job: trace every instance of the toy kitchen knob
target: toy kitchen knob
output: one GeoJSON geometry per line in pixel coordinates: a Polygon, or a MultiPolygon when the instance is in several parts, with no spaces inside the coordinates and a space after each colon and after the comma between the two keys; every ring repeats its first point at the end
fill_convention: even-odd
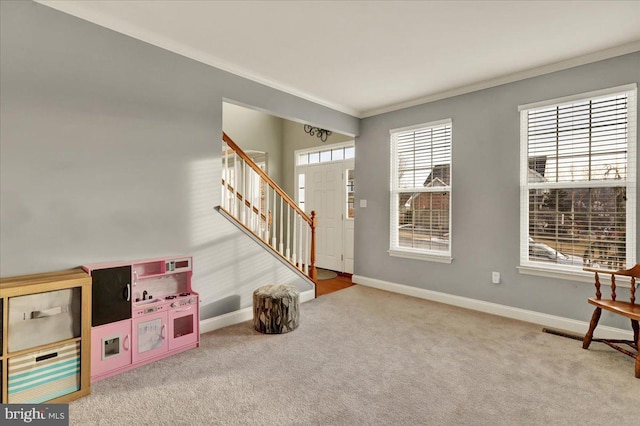
{"type": "Polygon", "coordinates": [[[196,299],[192,297],[193,298],[190,298],[188,303],[190,304],[194,304],[196,301],[196,299]]]}
{"type": "Polygon", "coordinates": [[[171,302],[171,307],[174,308],[178,307],[178,303],[177,302],[173,302],[172,304],[171,302]]]}

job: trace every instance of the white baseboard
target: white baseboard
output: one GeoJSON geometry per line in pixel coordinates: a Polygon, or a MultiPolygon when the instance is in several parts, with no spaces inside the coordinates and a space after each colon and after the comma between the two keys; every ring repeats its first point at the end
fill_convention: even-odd
{"type": "MultiPolygon", "coordinates": [[[[248,307],[236,311],[200,321],[200,334],[205,333],[250,320],[253,318],[253,307],[248,307]]],[[[300,293],[299,300],[300,303],[304,303],[315,298],[315,290],[311,289],[300,293]]]]}
{"type": "Polygon", "coordinates": [[[302,303],[315,299],[315,289],[311,289],[313,290],[308,290],[301,293],[299,297],[299,302],[302,303]]]}
{"type": "MultiPolygon", "coordinates": [[[[357,275],[352,275],[352,282],[366,286],[428,300],[500,316],[537,324],[548,327],[584,335],[587,331],[589,326],[588,322],[581,321],[513,307],[434,291],[357,275]]],[[[617,328],[599,325],[594,333],[596,338],[623,339],[633,340],[633,332],[617,328]]]]}

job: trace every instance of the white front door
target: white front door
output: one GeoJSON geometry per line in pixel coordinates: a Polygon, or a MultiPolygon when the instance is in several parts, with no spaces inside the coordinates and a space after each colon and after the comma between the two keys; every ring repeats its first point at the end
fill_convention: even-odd
{"type": "Polygon", "coordinates": [[[342,224],[343,188],[342,163],[327,163],[307,167],[305,180],[307,201],[305,206],[307,212],[315,211],[317,220],[316,235],[316,266],[322,268],[338,271],[343,271],[343,256],[342,251],[343,239],[342,224]]]}
{"type": "Polygon", "coordinates": [[[354,257],[354,158],[355,154],[353,142],[323,146],[313,149],[296,151],[296,183],[295,198],[300,207],[308,214],[315,210],[317,219],[316,238],[316,266],[340,272],[353,273],[354,257]]]}

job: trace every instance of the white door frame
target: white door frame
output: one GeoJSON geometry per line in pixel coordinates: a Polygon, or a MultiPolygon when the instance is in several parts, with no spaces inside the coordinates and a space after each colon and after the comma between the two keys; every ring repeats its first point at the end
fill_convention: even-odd
{"type": "MultiPolygon", "coordinates": [[[[311,166],[315,166],[332,163],[342,163],[342,197],[343,203],[340,204],[342,219],[342,266],[340,272],[345,272],[345,254],[348,250],[345,248],[347,225],[349,220],[352,229],[354,218],[348,218],[346,209],[347,197],[346,175],[348,170],[355,168],[355,155],[353,158],[331,161],[315,162],[311,164],[298,164],[298,160],[301,154],[319,153],[333,150],[339,148],[355,148],[355,141],[349,141],[347,142],[317,146],[312,148],[296,150],[294,152],[294,200],[299,206],[300,198],[299,172],[306,169],[311,166]]],[[[308,201],[308,196],[305,196],[305,201],[308,201]]],[[[348,272],[353,273],[353,271],[348,272]]]]}

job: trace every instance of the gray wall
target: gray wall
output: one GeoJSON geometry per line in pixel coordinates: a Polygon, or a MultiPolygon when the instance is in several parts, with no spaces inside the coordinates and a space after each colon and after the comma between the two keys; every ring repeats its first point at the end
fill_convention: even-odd
{"type": "MultiPolygon", "coordinates": [[[[593,284],[518,274],[519,261],[519,152],[520,146],[518,105],[636,82],[640,81],[640,52],[620,57],[373,117],[362,120],[360,136],[356,140],[356,197],[368,200],[368,208],[361,209],[356,201],[355,271],[358,275],[585,321],[589,321],[592,310],[585,300],[594,294],[593,284]],[[392,257],[388,256],[390,196],[389,185],[390,150],[389,133],[390,129],[438,120],[451,117],[453,123],[452,230],[452,265],[392,257]],[[491,284],[491,271],[501,271],[502,283],[498,285],[491,284]]],[[[603,315],[603,323],[629,329],[627,321],[612,314],[603,315]]]]}
{"type": "Polygon", "coordinates": [[[266,113],[225,102],[223,106],[223,129],[244,151],[253,150],[269,153],[267,162],[268,174],[278,185],[282,186],[282,176],[283,124],[285,120],[266,113]]]}
{"type": "Polygon", "coordinates": [[[0,2],[0,111],[2,122],[0,129],[0,275],[8,276],[57,270],[94,262],[141,259],[179,254],[194,254],[194,285],[211,300],[241,296],[240,308],[250,304],[245,276],[225,270],[229,252],[239,254],[238,245],[222,228],[214,208],[220,202],[222,99],[233,99],[279,116],[292,117],[357,134],[360,120],[247,80],[32,2],[0,2]]]}

